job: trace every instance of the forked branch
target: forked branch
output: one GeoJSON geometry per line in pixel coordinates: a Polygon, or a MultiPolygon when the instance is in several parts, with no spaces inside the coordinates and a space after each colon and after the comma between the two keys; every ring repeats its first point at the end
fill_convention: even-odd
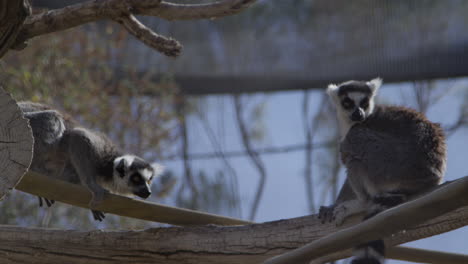
{"type": "Polygon", "coordinates": [[[84,24],[100,20],[108,19],[117,21],[124,25],[127,30],[147,45],[165,54],[165,55],[174,57],[180,54],[181,46],[176,40],[160,36],[139,22],[133,15],[155,16],[168,20],[177,20],[210,19],[222,17],[238,13],[253,4],[256,0],[221,0],[216,2],[203,4],[179,4],[167,2],[159,0],[103,0],[99,1],[91,1],[80,3],[30,16],[25,21],[14,46],[17,47],[29,39],[41,35],[68,29],[84,24]]]}

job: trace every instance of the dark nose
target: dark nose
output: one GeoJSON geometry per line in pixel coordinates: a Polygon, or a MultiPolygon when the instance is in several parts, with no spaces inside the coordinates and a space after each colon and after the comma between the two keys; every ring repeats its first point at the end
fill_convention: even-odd
{"type": "Polygon", "coordinates": [[[145,189],[140,190],[136,193],[135,194],[140,197],[145,199],[149,197],[151,195],[151,191],[145,188],[145,189]]]}
{"type": "Polygon", "coordinates": [[[364,120],[364,111],[362,109],[358,108],[356,108],[356,110],[352,113],[351,118],[351,120],[355,122],[359,122],[364,120]]]}

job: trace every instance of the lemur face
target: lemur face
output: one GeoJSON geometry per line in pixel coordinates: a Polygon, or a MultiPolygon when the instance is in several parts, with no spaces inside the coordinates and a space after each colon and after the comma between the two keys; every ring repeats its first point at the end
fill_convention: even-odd
{"type": "Polygon", "coordinates": [[[373,111],[374,107],[374,99],[378,89],[381,85],[381,79],[377,78],[368,82],[360,81],[351,81],[345,82],[339,85],[329,85],[327,92],[333,100],[334,103],[337,109],[338,114],[342,121],[351,124],[364,121],[373,111]]]}
{"type": "Polygon", "coordinates": [[[126,155],[115,159],[114,164],[114,185],[116,188],[115,192],[122,194],[132,194],[147,199],[151,194],[151,186],[153,178],[158,176],[162,171],[160,167],[154,168],[151,164],[136,156],[130,155],[126,155]]]}

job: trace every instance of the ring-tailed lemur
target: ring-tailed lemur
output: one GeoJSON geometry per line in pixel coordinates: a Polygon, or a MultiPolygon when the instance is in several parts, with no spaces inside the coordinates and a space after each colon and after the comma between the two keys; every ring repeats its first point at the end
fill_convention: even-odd
{"type": "MultiPolygon", "coordinates": [[[[350,81],[337,85],[329,85],[327,92],[336,106],[341,134],[340,154],[347,171],[347,178],[334,205],[320,208],[319,217],[324,221],[334,220],[337,215],[344,212],[339,205],[345,201],[355,198],[367,209],[365,220],[386,209],[407,201],[408,197],[425,192],[440,183],[444,175],[446,166],[446,147],[444,133],[440,126],[431,122],[422,114],[414,110],[397,106],[376,106],[374,102],[377,91],[381,85],[381,79],[377,78],[368,82],[362,81],[350,81]]],[[[377,240],[360,245],[356,248],[352,264],[377,264],[383,262],[384,252],[383,240],[377,240]]]]}
{"type": "MultiPolygon", "coordinates": [[[[67,115],[64,115],[48,106],[43,104],[28,102],[18,102],[23,112],[25,117],[29,119],[35,141],[33,159],[30,169],[48,176],[73,183],[82,184],[92,193],[92,199],[89,204],[92,209],[103,200],[105,194],[109,192],[122,195],[135,195],[145,199],[151,195],[151,188],[152,179],[162,173],[162,165],[152,165],[137,156],[121,153],[108,137],[101,133],[89,130],[80,126],[77,122],[67,115]]],[[[102,221],[105,216],[101,211],[91,210],[95,220],[102,221]]],[[[54,200],[44,199],[49,207],[53,204],[54,200]]],[[[42,198],[39,196],[39,205],[42,206],[42,198]]]]}

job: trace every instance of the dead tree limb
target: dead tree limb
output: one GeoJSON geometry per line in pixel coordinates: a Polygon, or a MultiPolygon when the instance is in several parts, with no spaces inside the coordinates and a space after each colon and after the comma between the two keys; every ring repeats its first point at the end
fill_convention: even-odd
{"type": "Polygon", "coordinates": [[[103,0],[99,1],[89,1],[68,6],[60,9],[50,10],[27,18],[15,43],[23,43],[29,39],[37,36],[68,29],[91,22],[107,19],[118,21],[132,34],[149,46],[165,54],[165,55],[174,57],[180,54],[182,47],[179,42],[173,39],[161,36],[145,26],[133,16],[138,15],[154,16],[169,20],[213,19],[238,13],[253,4],[256,0],[221,0],[213,3],[203,4],[178,4],[157,0],[103,0]]]}

